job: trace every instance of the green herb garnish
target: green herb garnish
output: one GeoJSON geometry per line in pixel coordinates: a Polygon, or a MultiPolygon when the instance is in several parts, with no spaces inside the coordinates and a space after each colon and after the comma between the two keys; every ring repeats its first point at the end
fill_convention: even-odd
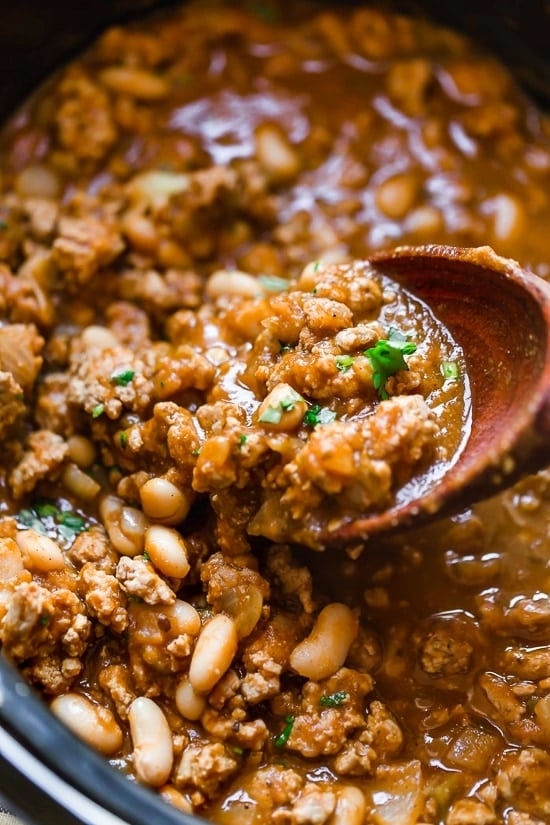
{"type": "Polygon", "coordinates": [[[239,446],[240,446],[244,445],[247,441],[247,435],[243,433],[239,435],[239,446]]]}
{"type": "Polygon", "coordinates": [[[280,400],[276,406],[268,405],[258,418],[259,422],[264,423],[277,424],[281,421],[283,413],[294,409],[296,403],[304,400],[301,395],[291,388],[289,388],[286,396],[280,400]]]}
{"type": "Polygon", "coordinates": [[[86,523],[83,517],[69,511],[60,511],[56,517],[56,522],[76,532],[80,532],[85,529],[86,523]]]}
{"type": "Polygon", "coordinates": [[[92,409],[91,414],[94,419],[98,418],[103,414],[105,410],[105,406],[103,403],[99,403],[92,409]]]}
{"type": "Polygon", "coordinates": [[[459,368],[457,362],[447,361],[443,361],[440,365],[440,371],[442,375],[446,381],[454,381],[458,380],[459,376],[459,368]]]}
{"type": "Polygon", "coordinates": [[[389,397],[385,387],[388,378],[401,370],[408,370],[409,368],[404,358],[405,355],[410,355],[416,351],[416,344],[407,340],[405,336],[397,330],[390,328],[387,339],[380,339],[375,346],[367,349],[364,353],[369,359],[373,368],[373,383],[378,392],[381,399],[385,401],[389,397]]]}
{"type": "Polygon", "coordinates": [[[279,424],[282,418],[283,409],[279,406],[277,407],[267,406],[258,419],[259,422],[273,424],[279,424]]]}
{"type": "Polygon", "coordinates": [[[345,702],[349,695],[346,691],[339,691],[332,694],[326,695],[321,696],[319,703],[322,707],[328,707],[332,708],[339,707],[345,702]]]}
{"type": "Polygon", "coordinates": [[[67,547],[72,544],[77,534],[87,529],[87,522],[82,516],[70,510],[60,508],[53,502],[46,500],[40,500],[33,503],[30,507],[22,509],[16,516],[16,521],[21,528],[30,528],[59,542],[62,546],[67,547]]]}
{"type": "Polygon", "coordinates": [[[352,366],[354,362],[354,358],[349,355],[337,355],[335,359],[337,369],[341,372],[345,372],[349,370],[352,366]]]}
{"type": "Polygon", "coordinates": [[[131,382],[135,375],[135,371],[126,367],[125,369],[115,371],[111,374],[110,379],[110,383],[119,386],[127,386],[131,382]]]}
{"type": "Polygon", "coordinates": [[[328,408],[320,407],[322,406],[316,404],[306,411],[302,422],[307,426],[313,427],[319,425],[324,425],[329,424],[335,421],[337,416],[336,412],[333,411],[328,408]]]}
{"type": "Polygon", "coordinates": [[[265,291],[269,292],[278,293],[288,290],[290,283],[288,280],[274,275],[259,275],[258,280],[265,291]]]}
{"type": "Polygon", "coordinates": [[[294,717],[290,715],[285,717],[285,726],[279,735],[275,738],[274,743],[275,747],[279,748],[284,746],[287,742],[291,734],[294,724],[294,717]]]}
{"type": "Polygon", "coordinates": [[[119,436],[119,441],[121,449],[125,449],[128,443],[128,436],[126,432],[122,431],[119,436]]]}

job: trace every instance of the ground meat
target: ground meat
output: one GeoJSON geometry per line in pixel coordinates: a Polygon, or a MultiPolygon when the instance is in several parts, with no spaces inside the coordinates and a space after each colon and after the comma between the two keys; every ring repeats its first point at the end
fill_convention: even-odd
{"type": "Polygon", "coordinates": [[[10,324],[0,327],[0,370],[11,373],[15,382],[20,386],[20,392],[28,394],[33,387],[43,362],[41,354],[44,346],[44,340],[34,324],[10,324]]]}
{"type": "Polygon", "coordinates": [[[23,391],[21,387],[15,380],[12,374],[8,372],[0,371],[0,442],[5,441],[9,435],[13,432],[14,426],[23,419],[26,413],[26,408],[23,391]]]}
{"type": "Polygon", "coordinates": [[[124,409],[143,411],[149,406],[154,390],[151,368],[136,354],[130,349],[122,346],[105,349],[92,349],[81,352],[76,351],[71,358],[70,373],[70,380],[67,392],[69,403],[85,410],[88,414],[97,416],[97,409],[112,419],[118,418],[124,409]]]}
{"type": "Polygon", "coordinates": [[[454,638],[452,634],[443,630],[435,630],[423,641],[420,654],[422,670],[431,675],[448,675],[466,672],[469,668],[473,651],[472,646],[468,641],[454,638]]]}
{"type": "Polygon", "coordinates": [[[108,574],[114,574],[119,557],[110,544],[104,529],[98,526],[94,526],[78,535],[67,552],[67,557],[78,569],[91,562],[97,570],[102,570],[108,574]]]}
{"type": "Polygon", "coordinates": [[[260,593],[264,601],[269,600],[270,590],[268,582],[258,573],[248,567],[240,567],[224,559],[222,553],[215,553],[201,566],[201,580],[206,586],[206,599],[215,612],[221,612],[229,594],[234,593],[237,600],[241,599],[253,588],[260,593]]]}
{"type": "Polygon", "coordinates": [[[516,635],[529,639],[541,637],[545,638],[550,627],[550,596],[542,592],[535,593],[532,597],[524,595],[520,598],[514,597],[508,603],[505,593],[495,588],[490,588],[479,595],[477,605],[483,624],[500,633],[516,635]]]}
{"type": "Polygon", "coordinates": [[[71,657],[82,655],[87,646],[91,625],[85,614],[83,605],[74,593],[66,589],[59,589],[53,592],[33,582],[17,584],[14,588],[13,597],[2,621],[0,631],[3,644],[15,659],[24,660],[34,656],[52,653],[58,645],[71,657]]]}
{"type": "Polygon", "coordinates": [[[11,472],[8,479],[13,495],[17,499],[32,491],[42,479],[52,477],[59,469],[66,457],[68,449],[66,441],[60,436],[48,430],[38,430],[30,434],[26,442],[23,457],[11,472]]]}
{"type": "Polygon", "coordinates": [[[92,160],[99,161],[112,146],[118,135],[112,116],[107,95],[80,70],[74,69],[68,72],[60,88],[63,101],[56,114],[59,138],[61,145],[72,153],[75,159],[92,160]]]}
{"type": "Polygon", "coordinates": [[[287,744],[288,748],[299,752],[308,758],[337,754],[343,749],[345,741],[357,731],[363,729],[367,723],[363,708],[364,698],[372,689],[373,683],[370,676],[343,668],[328,680],[317,683],[307,682],[302,689],[301,707],[296,709],[293,726],[287,744]],[[322,703],[322,697],[330,697],[343,695],[342,701],[336,708],[322,703]]]}
{"type": "Polygon", "coordinates": [[[281,807],[275,810],[272,815],[271,820],[279,825],[322,825],[329,820],[336,806],[336,794],[330,790],[323,790],[313,783],[307,783],[295,798],[291,806],[287,808],[281,807]]]}
{"type": "MultiPolygon", "coordinates": [[[[116,578],[100,569],[93,562],[86,562],[80,570],[78,587],[79,593],[85,602],[91,616],[98,619],[101,624],[112,628],[113,632],[119,634],[127,628],[129,620],[126,608],[126,599],[116,578]]],[[[131,592],[131,588],[127,589],[131,592]]]]}
{"type": "Polygon", "coordinates": [[[193,742],[184,750],[175,775],[175,784],[179,787],[199,794],[202,799],[210,798],[215,794],[220,785],[236,772],[238,765],[236,759],[232,757],[222,743],[193,742]]]}
{"type": "Polygon", "coordinates": [[[434,438],[438,431],[438,425],[432,412],[420,396],[394,398],[380,403],[374,415],[352,422],[337,422],[316,428],[308,441],[275,477],[273,486],[284,509],[275,520],[273,511],[276,507],[275,494],[269,492],[264,503],[251,524],[250,531],[268,536],[278,542],[292,537],[303,540],[310,524],[316,521],[316,512],[345,496],[347,509],[354,508],[359,513],[390,505],[393,489],[406,481],[414,472],[414,467],[434,454],[434,438]]]}
{"type": "Polygon", "coordinates": [[[136,697],[135,693],[131,685],[131,677],[126,666],[113,664],[108,666],[101,671],[98,677],[99,683],[101,687],[111,699],[116,709],[117,714],[122,720],[127,720],[130,706],[132,702],[136,697]]]}
{"type": "Polygon", "coordinates": [[[482,802],[472,799],[465,799],[459,801],[452,806],[445,820],[446,825],[493,825],[498,822],[495,812],[482,802]]]}
{"type": "Polygon", "coordinates": [[[101,220],[92,217],[82,218],[72,218],[63,216],[59,221],[59,234],[53,243],[52,252],[54,261],[68,283],[79,285],[86,283],[99,271],[115,260],[122,251],[124,247],[123,241],[118,231],[109,226],[105,217],[101,220]]]}
{"type": "Polygon", "coordinates": [[[311,571],[304,565],[299,565],[295,562],[290,547],[286,545],[277,545],[270,548],[267,559],[267,570],[282,593],[286,598],[296,598],[307,615],[315,611],[315,602],[313,598],[313,585],[311,571]]]}
{"type": "Polygon", "coordinates": [[[548,755],[544,750],[532,749],[511,750],[504,754],[499,763],[496,781],[499,795],[505,803],[532,816],[547,820],[550,813],[550,802],[548,798],[546,779],[550,765],[548,755]]]}
{"type": "Polygon", "coordinates": [[[147,560],[139,557],[132,558],[124,556],[118,562],[116,570],[116,577],[125,592],[130,595],[139,597],[147,604],[153,605],[160,604],[173,604],[176,598],[174,591],[168,585],[154,570],[147,560]]]}

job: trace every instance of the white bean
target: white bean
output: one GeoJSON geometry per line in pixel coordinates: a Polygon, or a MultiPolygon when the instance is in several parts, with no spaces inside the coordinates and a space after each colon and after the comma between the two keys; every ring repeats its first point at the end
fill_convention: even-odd
{"type": "Polygon", "coordinates": [[[221,613],[215,615],[202,629],[193,652],[189,672],[189,679],[195,691],[199,693],[208,693],[220,679],[230,666],[236,652],[238,643],[238,637],[235,622],[229,617],[221,613]]]}
{"type": "Polygon", "coordinates": [[[262,402],[257,411],[257,421],[265,428],[270,430],[289,431],[295,429],[301,425],[307,409],[307,404],[303,397],[294,390],[292,386],[284,382],[279,382],[271,391],[262,402]]]}
{"type": "Polygon", "coordinates": [[[404,173],[393,176],[383,181],[378,187],[375,194],[376,205],[380,211],[390,218],[399,219],[404,217],[414,204],[418,190],[418,183],[412,175],[404,173]]]}
{"type": "Polygon", "coordinates": [[[146,529],[144,540],[144,549],[156,569],[166,576],[176,578],[184,578],[190,570],[186,545],[183,539],[176,529],[160,525],[152,525],[146,529]]]}
{"type": "Polygon", "coordinates": [[[226,296],[233,297],[254,298],[262,294],[262,288],[260,282],[253,275],[237,270],[217,270],[208,279],[205,290],[208,297],[213,299],[226,296]]]}
{"type": "Polygon", "coordinates": [[[346,605],[339,603],[331,603],[321,611],[309,636],[297,645],[292,652],[290,659],[291,667],[299,674],[309,679],[316,681],[330,677],[344,664],[350,647],[358,632],[358,619],[355,613],[346,605]]]}
{"type": "Polygon", "coordinates": [[[500,193],[484,205],[486,210],[493,217],[493,233],[495,240],[502,243],[511,242],[515,240],[524,232],[527,218],[524,206],[518,198],[507,193],[500,193]]]}
{"type": "Polygon", "coordinates": [[[107,495],[101,500],[99,508],[100,515],[111,542],[118,553],[122,555],[133,556],[142,553],[144,544],[144,534],[148,525],[147,520],[143,513],[136,508],[125,505],[122,499],[112,495],[107,495]]]}
{"type": "Polygon", "coordinates": [[[49,537],[41,534],[33,529],[20,531],[16,534],[15,539],[23,557],[23,562],[26,568],[43,572],[62,570],[65,566],[65,558],[59,546],[49,537]]]}
{"type": "Polygon", "coordinates": [[[191,804],[184,794],[173,786],[171,785],[166,785],[158,789],[159,794],[169,803],[178,809],[189,814],[193,812],[193,808],[191,804]]]}
{"type": "Polygon", "coordinates": [[[161,477],[154,477],[147,480],[140,488],[140,497],[143,510],[148,517],[164,524],[176,524],[184,520],[188,513],[191,505],[191,500],[189,496],[168,479],[161,477]]]}
{"type": "Polygon", "coordinates": [[[51,710],[69,729],[96,750],[105,755],[113,755],[121,748],[123,741],[123,734],[111,711],[104,707],[95,704],[82,694],[74,693],[67,693],[55,698],[51,704],[51,710]]]}
{"type": "Polygon", "coordinates": [[[172,629],[178,634],[188,634],[194,636],[198,636],[201,630],[201,622],[199,614],[195,608],[189,603],[180,599],[178,599],[171,605],[162,607],[162,613],[168,617],[172,622],[172,629]]]}
{"type": "Polygon", "coordinates": [[[139,780],[153,787],[159,787],[168,781],[173,765],[173,748],[171,732],[165,715],[159,706],[151,699],[147,697],[138,697],[131,704],[128,715],[131,736],[133,744],[133,758],[135,771],[139,780]]]}
{"type": "Polygon", "coordinates": [[[191,721],[196,721],[201,717],[206,707],[206,699],[203,695],[196,692],[187,675],[183,675],[176,689],[175,696],[175,703],[178,710],[183,717],[191,721]]]}
{"type": "Polygon", "coordinates": [[[116,65],[105,68],[99,74],[100,81],[111,90],[119,94],[146,101],[155,101],[165,98],[169,92],[168,82],[162,77],[148,70],[137,67],[116,65]]]}
{"type": "Polygon", "coordinates": [[[40,164],[31,164],[21,171],[15,180],[15,187],[18,194],[23,197],[54,199],[59,196],[61,187],[59,179],[56,173],[49,168],[40,164]]]}
{"type": "Polygon", "coordinates": [[[3,586],[9,581],[20,576],[24,570],[23,560],[21,551],[14,539],[7,537],[0,537],[0,582],[3,586]]]}
{"type": "Polygon", "coordinates": [[[113,348],[119,346],[119,341],[112,331],[105,327],[97,325],[90,325],[84,329],[80,337],[81,342],[86,350],[100,350],[113,348]]]}
{"type": "Polygon", "coordinates": [[[365,820],[366,802],[364,795],[358,787],[352,786],[343,786],[338,792],[335,810],[330,821],[330,825],[363,825],[365,820]]]}
{"type": "Polygon", "coordinates": [[[65,468],[62,475],[62,480],[64,487],[78,498],[85,501],[93,501],[102,489],[99,483],[75,464],[69,462],[65,468]]]}
{"type": "Polygon", "coordinates": [[[272,179],[279,181],[285,181],[294,178],[300,171],[301,164],[300,157],[298,153],[278,124],[272,123],[263,123],[256,130],[255,134],[256,154],[260,164],[272,179]]]}
{"type": "Polygon", "coordinates": [[[71,436],[67,439],[68,453],[69,458],[81,469],[86,469],[92,466],[97,457],[97,452],[94,444],[88,437],[76,434],[71,436]]]}

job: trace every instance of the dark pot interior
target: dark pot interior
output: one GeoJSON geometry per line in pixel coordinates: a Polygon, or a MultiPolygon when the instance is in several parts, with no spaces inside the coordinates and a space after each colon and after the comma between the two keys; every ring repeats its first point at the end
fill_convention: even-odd
{"type": "MultiPolygon", "coordinates": [[[[67,59],[95,36],[109,23],[145,13],[151,9],[170,4],[173,0],[97,0],[93,3],[74,3],[69,0],[50,0],[46,8],[41,0],[23,0],[2,10],[2,30],[0,34],[0,118],[8,114],[27,93],[58,64],[67,59]]],[[[442,3],[437,0],[390,0],[390,7],[415,13],[424,13],[473,36],[491,48],[505,60],[531,94],[544,103],[550,102],[550,59],[547,47],[547,34],[550,22],[550,6],[543,0],[529,0],[528,5],[518,0],[465,0],[461,2],[442,3]]]]}

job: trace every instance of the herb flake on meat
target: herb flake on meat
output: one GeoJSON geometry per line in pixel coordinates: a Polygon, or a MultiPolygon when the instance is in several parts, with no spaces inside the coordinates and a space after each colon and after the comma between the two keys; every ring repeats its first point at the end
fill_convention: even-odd
{"type": "Polygon", "coordinates": [[[284,746],[287,743],[292,731],[294,724],[294,717],[290,715],[285,718],[285,726],[275,739],[274,742],[275,747],[279,748],[284,746]]]}
{"type": "Polygon", "coordinates": [[[334,708],[342,706],[345,702],[349,695],[346,691],[339,691],[332,694],[324,695],[320,697],[319,704],[323,707],[334,708]]]}
{"type": "Polygon", "coordinates": [[[416,344],[410,341],[404,335],[394,328],[390,328],[387,339],[379,339],[375,346],[367,349],[364,353],[370,360],[373,370],[373,384],[382,400],[387,400],[389,396],[386,390],[386,383],[389,377],[400,371],[409,369],[405,356],[413,354],[416,350],[416,344]]]}
{"type": "Polygon", "coordinates": [[[341,372],[347,372],[352,366],[354,362],[353,356],[349,355],[337,355],[335,359],[337,369],[341,372]]]}
{"type": "Polygon", "coordinates": [[[135,375],[135,371],[126,367],[125,369],[115,371],[111,374],[110,379],[110,383],[117,386],[127,386],[133,379],[135,375]]]}
{"type": "Polygon", "coordinates": [[[440,371],[445,381],[454,381],[458,380],[459,376],[459,367],[457,363],[453,361],[443,361],[440,366],[440,371]]]}
{"type": "Polygon", "coordinates": [[[47,501],[37,501],[27,508],[23,508],[15,517],[16,521],[20,528],[31,529],[56,541],[63,547],[70,547],[77,535],[89,528],[85,518],[71,510],[62,509],[53,502],[47,501]]]}
{"type": "Polygon", "coordinates": [[[336,420],[337,414],[328,408],[322,407],[320,405],[314,404],[305,414],[303,420],[304,425],[312,427],[319,425],[324,425],[332,423],[336,420]]]}

